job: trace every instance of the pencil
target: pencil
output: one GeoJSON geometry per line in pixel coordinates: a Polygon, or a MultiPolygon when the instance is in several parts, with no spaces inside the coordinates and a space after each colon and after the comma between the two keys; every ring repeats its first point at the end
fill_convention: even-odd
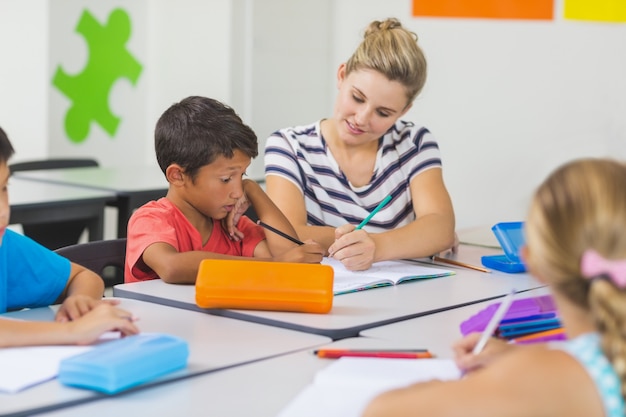
{"type": "Polygon", "coordinates": [[[298,244],[299,245],[304,245],[304,242],[301,241],[271,226],[270,226],[263,222],[259,220],[257,224],[264,228],[273,232],[289,240],[294,243],[298,244]]]}
{"type": "Polygon", "coordinates": [[[480,338],[478,342],[474,347],[472,353],[475,355],[479,354],[482,351],[490,337],[491,337],[499,324],[508,310],[513,300],[513,297],[516,292],[513,288],[510,293],[503,299],[498,308],[488,323],[480,338]]]}
{"type": "Polygon", "coordinates": [[[375,214],[379,211],[391,200],[392,196],[388,195],[385,199],[383,199],[373,211],[355,228],[355,230],[359,230],[363,228],[371,219],[375,214]]]}
{"type": "Polygon", "coordinates": [[[431,257],[431,259],[436,262],[445,263],[452,265],[463,267],[483,272],[487,273],[491,273],[492,272],[488,269],[478,266],[446,258],[435,255],[431,257]]]}
{"type": "Polygon", "coordinates": [[[414,350],[373,350],[331,349],[320,349],[313,352],[319,357],[322,358],[334,359],[342,357],[361,357],[384,358],[413,359],[428,358],[434,357],[431,353],[424,349],[414,350]]]}

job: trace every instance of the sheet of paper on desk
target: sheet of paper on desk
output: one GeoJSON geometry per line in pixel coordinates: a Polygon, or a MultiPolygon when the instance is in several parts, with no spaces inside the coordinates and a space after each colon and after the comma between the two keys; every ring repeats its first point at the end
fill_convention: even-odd
{"type": "Polygon", "coordinates": [[[316,374],[313,383],[308,386],[281,411],[278,417],[355,417],[360,416],[368,403],[378,394],[391,389],[406,386],[413,383],[428,381],[433,379],[446,380],[458,379],[461,375],[453,360],[443,359],[392,359],[370,358],[352,358],[344,357],[336,361],[316,374]]]}
{"type": "Polygon", "coordinates": [[[34,347],[26,347],[6,348],[0,349],[0,391],[11,393],[17,392],[29,387],[46,381],[54,378],[58,373],[59,364],[62,359],[78,354],[90,349],[90,346],[38,346],[34,347]]]}
{"type": "MultiPolygon", "coordinates": [[[[92,346],[43,346],[0,348],[0,392],[15,393],[35,385],[51,380],[57,376],[61,360],[84,352],[93,348],[92,346]]],[[[120,338],[120,332],[107,332],[101,336],[99,340],[103,341],[120,338]]]]}
{"type": "Polygon", "coordinates": [[[375,263],[368,270],[362,271],[350,271],[339,261],[333,258],[325,257],[321,263],[332,266],[334,270],[334,281],[333,290],[336,295],[374,288],[382,286],[396,285],[405,281],[409,281],[436,278],[454,275],[454,271],[418,265],[414,263],[398,261],[384,261],[375,263]]]}

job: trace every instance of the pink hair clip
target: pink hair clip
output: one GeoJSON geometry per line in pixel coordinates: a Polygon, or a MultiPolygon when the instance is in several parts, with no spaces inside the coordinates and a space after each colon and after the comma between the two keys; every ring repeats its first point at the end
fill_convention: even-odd
{"type": "Polygon", "coordinates": [[[583,254],[581,260],[581,272],[583,276],[588,279],[592,279],[601,276],[607,276],[618,288],[622,289],[626,288],[626,260],[610,260],[605,258],[594,250],[588,249],[583,254]]]}

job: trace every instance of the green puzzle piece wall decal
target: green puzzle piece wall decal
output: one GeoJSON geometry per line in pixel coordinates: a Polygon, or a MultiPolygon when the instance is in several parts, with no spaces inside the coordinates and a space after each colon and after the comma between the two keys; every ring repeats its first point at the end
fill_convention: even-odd
{"type": "Polygon", "coordinates": [[[121,78],[126,78],[135,86],[142,71],[142,65],[130,54],[125,45],[131,35],[131,23],[128,15],[123,9],[115,9],[110,14],[106,25],[102,25],[85,9],[76,28],[76,32],[82,35],[87,42],[89,51],[87,63],[82,72],[75,75],[68,75],[59,65],[51,83],[71,100],[72,104],[65,117],[65,127],[66,133],[72,142],[80,143],[86,139],[89,133],[91,122],[96,122],[111,136],[115,135],[121,119],[113,114],[109,108],[108,97],[114,82],[121,78]]]}

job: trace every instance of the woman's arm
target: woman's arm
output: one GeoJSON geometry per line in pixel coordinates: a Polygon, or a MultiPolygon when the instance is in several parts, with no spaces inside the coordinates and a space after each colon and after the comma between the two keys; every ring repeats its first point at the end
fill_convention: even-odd
{"type": "Polygon", "coordinates": [[[371,235],[376,247],[374,262],[383,260],[413,258],[429,256],[450,248],[454,243],[455,217],[451,200],[444,184],[441,169],[433,168],[419,174],[412,180],[410,185],[412,202],[417,219],[405,226],[386,232],[371,235]]]}
{"type": "Polygon", "coordinates": [[[409,224],[389,231],[378,233],[368,233],[364,230],[355,230],[354,225],[345,225],[336,229],[336,241],[329,247],[329,253],[344,264],[349,270],[366,270],[375,262],[387,260],[414,258],[430,256],[452,247],[455,241],[455,220],[451,200],[443,182],[441,170],[433,168],[418,175],[411,181],[410,188],[416,219],[409,224]]]}
{"type": "MultiPolygon", "coordinates": [[[[318,263],[321,261],[325,251],[317,242],[307,239],[303,245],[299,245],[280,235],[267,230],[265,232],[266,240],[260,243],[255,250],[255,257],[265,258],[269,256],[271,260],[285,262],[312,263],[318,263]]],[[[287,218],[255,181],[248,180],[244,180],[244,189],[259,219],[263,222],[284,233],[295,238],[299,238],[299,236],[294,228],[287,218]]]]}

